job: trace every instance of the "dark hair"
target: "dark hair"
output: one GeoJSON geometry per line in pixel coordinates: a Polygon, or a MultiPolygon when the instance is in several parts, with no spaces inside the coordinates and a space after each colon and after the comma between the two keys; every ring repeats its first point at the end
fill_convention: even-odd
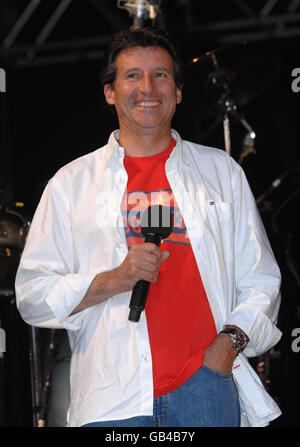
{"type": "Polygon", "coordinates": [[[177,88],[182,88],[184,83],[183,74],[183,66],[179,50],[174,41],[166,31],[153,27],[148,28],[133,28],[121,31],[116,34],[108,47],[107,51],[105,64],[101,74],[101,79],[102,85],[109,84],[113,85],[116,77],[116,58],[121,51],[127,48],[139,46],[146,47],[152,46],[165,48],[172,57],[174,69],[174,79],[177,88]]]}

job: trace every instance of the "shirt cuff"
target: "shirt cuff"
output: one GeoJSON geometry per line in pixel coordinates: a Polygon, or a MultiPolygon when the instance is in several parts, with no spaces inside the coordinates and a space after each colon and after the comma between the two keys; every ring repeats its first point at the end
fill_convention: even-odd
{"type": "Polygon", "coordinates": [[[75,314],[70,316],[72,312],[82,300],[94,278],[96,274],[68,274],[61,279],[51,290],[46,298],[47,303],[55,317],[63,328],[70,330],[79,330],[85,315],[91,308],[87,308],[75,314]]]}
{"type": "Polygon", "coordinates": [[[282,335],[281,331],[279,330],[267,315],[262,312],[254,312],[250,310],[248,312],[242,311],[237,312],[233,312],[229,318],[225,321],[224,325],[233,325],[238,327],[249,337],[249,341],[244,351],[243,351],[247,357],[252,357],[260,355],[266,352],[278,343],[282,335]]]}

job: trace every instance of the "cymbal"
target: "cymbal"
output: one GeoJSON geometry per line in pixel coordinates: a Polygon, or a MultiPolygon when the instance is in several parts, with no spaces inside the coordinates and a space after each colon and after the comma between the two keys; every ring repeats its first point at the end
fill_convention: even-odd
{"type": "Polygon", "coordinates": [[[203,114],[207,117],[214,115],[224,109],[224,100],[229,99],[238,107],[244,106],[262,93],[272,82],[278,76],[280,69],[280,59],[275,50],[266,44],[255,45],[244,42],[241,44],[216,49],[208,52],[199,57],[194,58],[185,68],[185,77],[184,98],[187,105],[203,114]]]}

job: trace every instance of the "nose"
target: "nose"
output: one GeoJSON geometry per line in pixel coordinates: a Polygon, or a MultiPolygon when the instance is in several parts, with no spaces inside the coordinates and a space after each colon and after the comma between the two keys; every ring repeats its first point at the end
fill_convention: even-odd
{"type": "Polygon", "coordinates": [[[141,93],[146,94],[148,95],[152,93],[154,88],[153,82],[153,78],[151,74],[145,73],[142,78],[140,82],[139,88],[141,93]]]}

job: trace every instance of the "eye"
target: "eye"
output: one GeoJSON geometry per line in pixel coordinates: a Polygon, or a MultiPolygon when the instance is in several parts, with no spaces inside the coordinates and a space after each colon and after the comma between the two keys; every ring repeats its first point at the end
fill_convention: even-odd
{"type": "Polygon", "coordinates": [[[127,79],[138,79],[138,73],[134,72],[127,74],[127,79]]]}
{"type": "Polygon", "coordinates": [[[157,72],[156,74],[155,72],[155,77],[158,78],[162,78],[166,77],[166,73],[162,72],[157,72]]]}

